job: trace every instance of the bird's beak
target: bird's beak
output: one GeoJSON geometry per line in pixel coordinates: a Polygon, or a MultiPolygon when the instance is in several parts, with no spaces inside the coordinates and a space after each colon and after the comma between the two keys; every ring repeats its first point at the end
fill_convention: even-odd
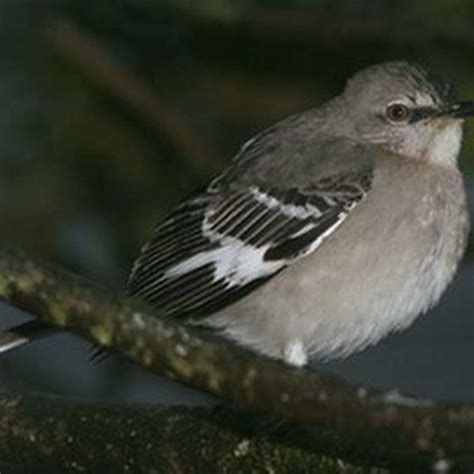
{"type": "Polygon", "coordinates": [[[449,117],[462,119],[470,116],[474,116],[474,101],[463,101],[452,105],[442,112],[441,115],[449,117]]]}

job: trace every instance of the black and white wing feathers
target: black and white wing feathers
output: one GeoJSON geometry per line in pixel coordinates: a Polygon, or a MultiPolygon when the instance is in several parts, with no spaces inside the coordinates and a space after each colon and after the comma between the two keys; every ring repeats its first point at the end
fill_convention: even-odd
{"type": "Polygon", "coordinates": [[[144,246],[131,274],[128,287],[128,292],[156,306],[162,314],[197,317],[210,314],[224,307],[242,297],[277,274],[294,261],[316,250],[322,243],[343,221],[354,206],[364,198],[370,186],[371,176],[368,172],[353,172],[326,178],[310,186],[281,189],[273,187],[234,185],[227,186],[211,185],[207,192],[182,204],[157,228],[151,241],[144,246]]]}

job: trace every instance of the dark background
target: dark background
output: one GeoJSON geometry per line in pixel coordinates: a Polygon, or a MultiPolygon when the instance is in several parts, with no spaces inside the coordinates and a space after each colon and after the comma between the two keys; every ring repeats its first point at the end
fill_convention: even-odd
{"type": "MultiPolygon", "coordinates": [[[[227,164],[242,143],[259,130],[288,115],[317,105],[342,90],[347,77],[363,66],[391,59],[417,60],[453,82],[463,98],[474,98],[474,34],[472,30],[474,3],[467,1],[442,2],[423,0],[399,2],[383,1],[233,1],[169,2],[156,0],[34,1],[5,0],[0,3],[0,213],[3,244],[21,247],[57,262],[105,286],[120,290],[139,247],[154,227],[178,201],[200,187],[227,164]]],[[[472,237],[470,248],[456,279],[438,307],[404,332],[344,361],[317,365],[353,380],[436,399],[474,400],[474,320],[472,316],[474,269],[472,237]]],[[[64,333],[0,357],[0,382],[2,387],[110,400],[205,403],[206,397],[153,376],[114,356],[98,366],[88,363],[88,344],[64,333]]],[[[467,125],[461,161],[473,211],[474,207],[474,123],[467,125]]],[[[2,325],[6,327],[28,317],[1,305],[2,325]]]]}

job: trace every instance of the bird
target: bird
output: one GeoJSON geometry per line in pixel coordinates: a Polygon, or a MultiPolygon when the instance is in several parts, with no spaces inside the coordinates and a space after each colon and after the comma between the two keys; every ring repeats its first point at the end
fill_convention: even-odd
{"type": "MultiPolygon", "coordinates": [[[[462,175],[457,164],[462,141],[464,119],[474,114],[474,101],[458,101],[452,86],[416,63],[405,61],[389,61],[364,68],[349,79],[342,93],[315,108],[291,116],[260,132],[242,146],[227,169],[210,183],[206,190],[183,201],[156,227],[134,263],[127,285],[127,294],[156,308],[162,316],[209,329],[254,352],[300,367],[315,359],[326,360],[346,357],[376,343],[389,334],[408,328],[417,318],[433,307],[451,282],[465,250],[469,228],[468,210],[462,175]]],[[[37,321],[12,330],[0,337],[0,352],[25,343],[40,333],[37,321]]]]}

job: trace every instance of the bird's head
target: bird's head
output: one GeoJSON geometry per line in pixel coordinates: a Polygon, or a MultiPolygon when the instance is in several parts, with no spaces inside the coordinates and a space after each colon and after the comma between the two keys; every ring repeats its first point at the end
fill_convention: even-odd
{"type": "Polygon", "coordinates": [[[345,90],[340,99],[348,116],[344,118],[353,125],[347,129],[355,138],[379,145],[389,150],[411,158],[428,160],[448,166],[455,165],[461,144],[463,118],[474,114],[474,102],[457,102],[452,87],[426,71],[418,65],[406,62],[389,62],[373,66],[359,72],[349,81],[345,90]]]}

